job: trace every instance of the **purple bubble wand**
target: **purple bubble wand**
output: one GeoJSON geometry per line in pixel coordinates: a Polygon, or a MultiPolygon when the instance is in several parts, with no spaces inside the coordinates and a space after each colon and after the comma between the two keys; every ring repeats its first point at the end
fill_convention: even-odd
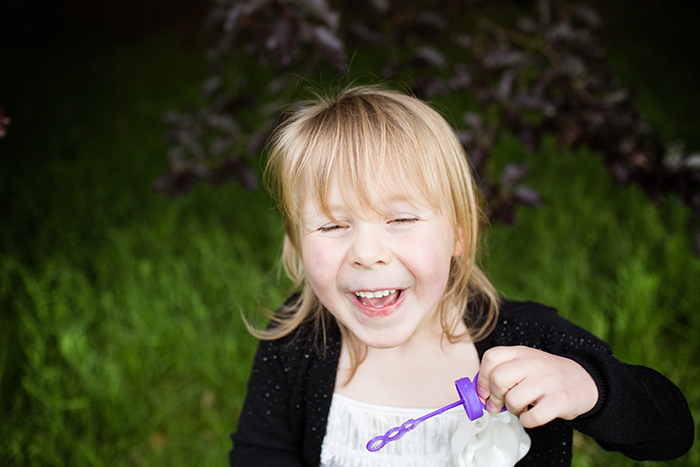
{"type": "MultiPolygon", "coordinates": [[[[479,373],[477,372],[473,381],[466,377],[455,381],[455,385],[460,398],[460,400],[436,410],[417,419],[410,419],[402,424],[387,431],[384,435],[380,435],[373,438],[366,444],[366,449],[371,452],[377,452],[390,442],[395,441],[401,438],[406,434],[417,427],[422,422],[456,407],[463,405],[469,419],[473,421],[481,417],[485,409],[485,404],[479,399],[476,389],[479,373]]],[[[507,410],[504,406],[501,412],[507,410]]]]}

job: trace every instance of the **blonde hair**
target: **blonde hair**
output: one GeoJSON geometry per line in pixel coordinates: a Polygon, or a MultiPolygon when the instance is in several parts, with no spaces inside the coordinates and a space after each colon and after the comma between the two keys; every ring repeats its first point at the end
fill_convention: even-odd
{"type": "MultiPolygon", "coordinates": [[[[332,219],[327,199],[334,172],[343,175],[337,179],[341,193],[354,192],[354,199],[361,209],[375,209],[372,196],[379,181],[390,184],[390,190],[404,190],[405,199],[413,199],[416,189],[435,210],[444,214],[453,226],[455,239],[462,239],[463,254],[452,259],[447,287],[439,303],[440,321],[445,335],[452,341],[462,338],[457,332],[460,320],[466,320],[472,339],[478,341],[490,333],[498,316],[498,297],[493,285],[475,263],[479,244],[480,228],[485,223],[481,195],[472,176],[465,153],[448,123],[432,108],[415,97],[373,86],[361,86],[344,90],[331,97],[320,97],[297,108],[276,130],[272,138],[265,176],[268,188],[276,198],[285,222],[285,234],[282,261],[285,270],[300,293],[296,300],[272,316],[273,324],[266,330],[251,330],[261,339],[275,339],[290,334],[303,323],[311,321],[318,337],[317,347],[324,356],[326,326],[330,317],[306,280],[301,250],[302,214],[304,196],[309,193],[318,208],[332,219]]],[[[343,338],[350,347],[353,369],[362,361],[365,347],[339,322],[343,338]]]]}

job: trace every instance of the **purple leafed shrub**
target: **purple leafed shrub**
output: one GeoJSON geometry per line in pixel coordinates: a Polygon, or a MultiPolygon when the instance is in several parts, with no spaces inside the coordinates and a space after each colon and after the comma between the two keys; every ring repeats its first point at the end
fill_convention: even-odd
{"type": "Polygon", "coordinates": [[[0,138],[4,137],[6,135],[7,129],[8,124],[9,126],[10,121],[9,117],[6,116],[4,106],[0,105],[0,138]]]}
{"type": "Polygon", "coordinates": [[[166,114],[170,150],[171,170],[154,183],[158,190],[174,195],[186,192],[197,181],[221,182],[230,179],[250,188],[256,186],[258,158],[281,108],[293,104],[298,79],[313,81],[320,75],[327,81],[341,81],[365,55],[373,64],[372,73],[395,83],[407,78],[411,90],[421,98],[466,98],[478,112],[466,111],[457,122],[457,133],[477,173],[489,205],[490,218],[513,223],[516,205],[539,206],[543,201],[537,192],[524,184],[528,166],[509,164],[498,174],[489,172],[489,159],[496,143],[506,134],[518,138],[529,152],[536,153],[543,135],[554,136],[561,150],[584,145],[602,154],[611,175],[618,183],[636,183],[656,202],[674,193],[700,218],[700,153],[689,153],[681,143],[664,144],[653,135],[647,122],[634,106],[632,93],[614,80],[593,32],[601,20],[594,9],[585,5],[543,0],[534,3],[522,16],[509,24],[489,17],[481,0],[454,0],[401,2],[386,0],[270,0],[215,0],[206,23],[218,41],[208,52],[211,73],[201,89],[203,103],[193,110],[166,114]]]}

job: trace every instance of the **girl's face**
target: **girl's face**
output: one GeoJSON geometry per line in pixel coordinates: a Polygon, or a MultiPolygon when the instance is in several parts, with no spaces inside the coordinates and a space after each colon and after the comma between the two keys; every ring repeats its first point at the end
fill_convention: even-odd
{"type": "Polygon", "coordinates": [[[455,241],[452,225],[444,215],[432,209],[424,198],[418,194],[410,199],[393,199],[389,196],[373,196],[374,209],[368,212],[357,212],[348,204],[334,181],[329,192],[328,205],[335,221],[324,214],[307,194],[303,208],[304,224],[301,237],[302,255],[309,284],[325,307],[362,342],[372,348],[393,348],[423,337],[442,333],[437,307],[447,285],[451,258],[462,253],[461,243],[455,241]]]}

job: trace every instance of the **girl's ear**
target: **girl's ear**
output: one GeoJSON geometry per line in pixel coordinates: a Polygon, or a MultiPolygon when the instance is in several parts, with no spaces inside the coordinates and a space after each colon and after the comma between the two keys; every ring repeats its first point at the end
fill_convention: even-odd
{"type": "Polygon", "coordinates": [[[461,256],[464,252],[464,236],[461,227],[458,227],[457,233],[457,237],[455,243],[455,245],[452,256],[455,257],[461,256]]]}

